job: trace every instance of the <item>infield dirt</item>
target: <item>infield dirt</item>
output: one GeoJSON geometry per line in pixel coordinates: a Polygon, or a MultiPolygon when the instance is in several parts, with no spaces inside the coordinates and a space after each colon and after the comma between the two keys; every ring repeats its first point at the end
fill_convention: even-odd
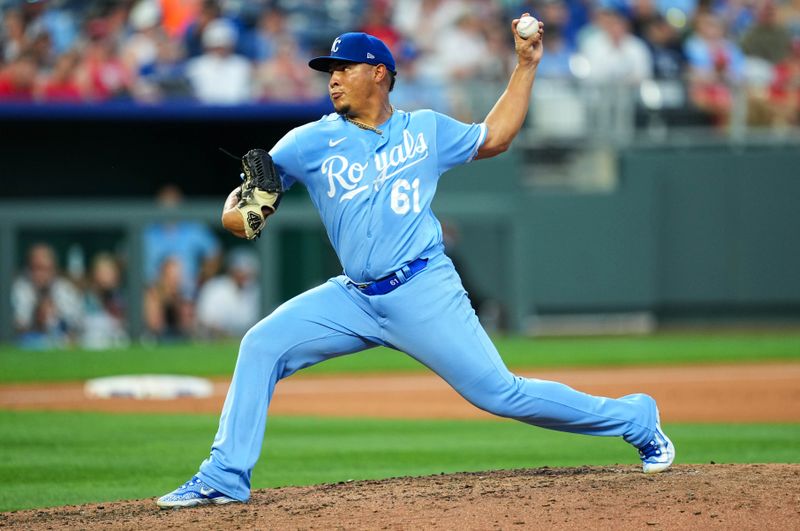
{"type": "MultiPolygon", "coordinates": [[[[620,396],[635,392],[647,392],[657,399],[664,422],[800,422],[800,363],[764,363],[760,364],[708,365],[669,367],[630,367],[526,371],[518,373],[529,377],[562,382],[582,391],[601,396],[620,396]]],[[[430,373],[318,376],[301,374],[279,382],[270,409],[271,415],[308,415],[329,417],[491,419],[497,418],[470,405],[437,376],[430,373]]],[[[215,381],[213,396],[204,399],[138,400],[126,398],[92,399],[85,396],[82,382],[18,384],[0,386],[0,409],[35,410],[177,413],[190,412],[219,413],[229,384],[227,378],[215,381]]]]}
{"type": "Polygon", "coordinates": [[[354,529],[457,529],[461,530],[532,529],[800,529],[800,465],[774,464],[746,465],[679,465],[664,473],[647,477],[633,466],[615,467],[547,468],[366,481],[255,491],[249,503],[164,511],[155,507],[154,499],[75,506],[0,514],[2,528],[41,530],[83,529],[87,530],[170,529],[226,530],[231,529],[354,529]]]}

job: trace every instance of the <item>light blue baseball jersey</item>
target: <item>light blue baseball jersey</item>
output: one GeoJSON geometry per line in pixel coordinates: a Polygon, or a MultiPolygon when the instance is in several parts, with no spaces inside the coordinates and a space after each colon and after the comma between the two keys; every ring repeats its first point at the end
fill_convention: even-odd
{"type": "Polygon", "coordinates": [[[431,110],[408,112],[395,110],[387,122],[378,126],[381,134],[357,126],[335,113],[290,131],[270,151],[287,190],[296,180],[304,184],[320,214],[325,228],[347,276],[357,282],[368,282],[388,275],[411,261],[442,251],[442,228],[430,208],[440,175],[452,167],[472,160],[486,137],[486,126],[482,124],[465,124],[431,110]]]}

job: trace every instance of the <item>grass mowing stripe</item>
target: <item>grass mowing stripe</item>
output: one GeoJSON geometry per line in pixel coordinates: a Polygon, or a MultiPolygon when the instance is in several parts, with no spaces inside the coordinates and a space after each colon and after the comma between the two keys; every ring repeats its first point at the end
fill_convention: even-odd
{"type": "MultiPolygon", "coordinates": [[[[800,360],[800,332],[760,332],[744,334],[668,334],[643,337],[533,339],[521,337],[499,337],[494,340],[506,363],[515,369],[558,367],[738,362],[776,360],[800,360]]],[[[82,351],[31,352],[0,346],[0,383],[81,380],[94,377],[121,374],[168,373],[204,376],[222,376],[232,374],[238,346],[234,343],[168,345],[151,348],[136,346],[124,350],[108,351],[82,351]]],[[[357,354],[337,358],[311,368],[306,371],[321,374],[425,370],[422,366],[407,356],[384,347],[357,354]]]]}
{"type": "MultiPolygon", "coordinates": [[[[376,420],[275,417],[270,419],[264,451],[253,476],[254,488],[322,483],[354,479],[375,479],[396,476],[523,467],[597,465],[638,462],[635,451],[619,439],[587,437],[544,430],[509,421],[376,420]]],[[[207,453],[217,425],[216,415],[116,415],[93,413],[0,412],[0,440],[4,440],[0,472],[0,510],[6,510],[156,496],[173,489],[191,476],[207,453]]],[[[667,424],[666,428],[678,447],[678,463],[733,462],[799,462],[800,424],[711,425],[667,424]]]]}

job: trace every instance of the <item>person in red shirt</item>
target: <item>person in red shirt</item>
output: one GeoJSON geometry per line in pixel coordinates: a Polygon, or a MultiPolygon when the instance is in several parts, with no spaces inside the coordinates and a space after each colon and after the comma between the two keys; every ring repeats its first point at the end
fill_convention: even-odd
{"type": "Polygon", "coordinates": [[[359,31],[375,36],[382,41],[395,53],[398,49],[398,45],[403,37],[393,26],[391,22],[391,4],[385,0],[378,0],[368,4],[367,10],[364,16],[364,21],[359,31]]]}
{"type": "Polygon", "coordinates": [[[78,68],[78,79],[81,90],[87,98],[93,101],[104,101],[112,99],[130,97],[134,81],[135,75],[126,63],[120,57],[112,34],[109,33],[110,28],[105,20],[97,19],[88,23],[89,40],[83,53],[82,61],[78,68]]]}
{"type": "Polygon", "coordinates": [[[33,100],[33,89],[38,67],[33,56],[28,53],[22,53],[0,70],[0,101],[8,101],[27,102],[33,100]]]}
{"type": "Polygon", "coordinates": [[[76,75],[80,55],[73,51],[59,56],[53,69],[50,73],[41,75],[37,82],[35,90],[37,100],[45,102],[63,102],[78,103],[84,99],[76,75]]]}
{"type": "Polygon", "coordinates": [[[769,90],[769,99],[775,110],[775,119],[776,125],[795,125],[800,124],[800,37],[795,37],[792,42],[791,53],[774,67],[774,77],[769,90]]]}

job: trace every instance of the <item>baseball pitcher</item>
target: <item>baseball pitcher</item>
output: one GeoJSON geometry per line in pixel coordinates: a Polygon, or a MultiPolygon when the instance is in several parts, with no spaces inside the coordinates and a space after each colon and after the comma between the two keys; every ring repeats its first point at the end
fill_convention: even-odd
{"type": "Polygon", "coordinates": [[[237,364],[210,454],[192,479],[156,502],[163,508],[248,501],[252,472],[261,451],[268,409],[276,383],[299,370],[331,358],[382,345],[402,351],[434,371],[468,401],[487,412],[545,428],[589,435],[620,436],[639,451],[645,472],[659,472],[672,465],[675,449],[661,429],[656,402],[644,393],[615,399],[591,396],[559,383],[519,377],[510,373],[477,318],[450,259],[444,253],[441,226],[430,207],[440,176],[452,167],[505,152],[523,124],[542,51],[542,23],[525,39],[517,32],[518,18],[510,23],[518,61],[505,91],[481,124],[465,124],[431,110],[407,112],[392,107],[389,96],[396,79],[395,61],[385,43],[365,33],[346,33],[333,40],[329,55],[311,60],[308,66],[329,75],[328,91],[336,112],[288,132],[269,152],[251,152],[244,158],[245,183],[227,197],[222,224],[237,236],[254,239],[264,228],[267,217],[276,211],[282,192],[298,182],[307,189],[342,265],[344,273],[286,302],[248,331],[241,342],[237,364]]]}

